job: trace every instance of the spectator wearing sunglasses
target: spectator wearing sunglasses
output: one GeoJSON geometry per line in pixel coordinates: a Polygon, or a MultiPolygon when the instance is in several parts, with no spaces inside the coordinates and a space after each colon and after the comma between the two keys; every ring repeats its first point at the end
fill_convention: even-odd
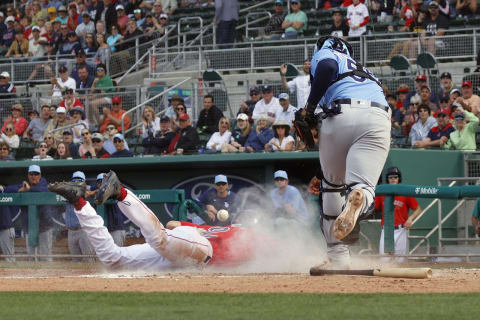
{"type": "Polygon", "coordinates": [[[0,138],[0,142],[5,142],[10,148],[14,148],[15,149],[19,147],[20,137],[15,133],[15,129],[13,123],[9,122],[8,121],[4,129],[4,132],[2,132],[0,138]]]}
{"type": "Polygon", "coordinates": [[[243,101],[237,114],[237,116],[241,114],[245,114],[248,116],[248,120],[252,125],[253,123],[252,115],[256,104],[260,99],[261,98],[260,89],[257,87],[251,87],[249,91],[249,99],[245,101],[243,101]]]}
{"type": "Polygon", "coordinates": [[[22,135],[23,133],[26,129],[28,125],[28,124],[27,120],[23,117],[23,108],[21,104],[16,104],[12,105],[11,110],[12,114],[5,121],[2,128],[2,132],[5,132],[5,127],[6,127],[8,123],[12,123],[14,125],[15,133],[18,135],[22,135]]]}
{"type": "MultiPolygon", "coordinates": [[[[113,141],[114,137],[118,132],[115,125],[113,124],[109,124],[106,129],[105,133],[104,134],[104,149],[111,154],[112,154],[117,151],[116,150],[115,146],[113,141]]],[[[126,150],[129,150],[129,147],[127,141],[124,141],[124,145],[126,150]]]]}
{"type": "Polygon", "coordinates": [[[94,154],[89,151],[88,151],[81,157],[84,158],[95,158],[99,159],[104,158],[108,158],[111,156],[110,153],[105,150],[103,146],[104,146],[104,139],[103,135],[97,132],[92,134],[92,138],[91,139],[94,151],[94,154]]]}
{"type": "Polygon", "coordinates": [[[47,143],[45,142],[40,142],[40,144],[38,150],[39,154],[35,155],[32,159],[33,160],[53,160],[53,158],[49,155],[47,153],[49,149],[47,143]]]}
{"type": "Polygon", "coordinates": [[[15,159],[11,153],[10,154],[10,149],[9,145],[5,142],[4,141],[0,142],[0,161],[14,161],[15,159]]]}
{"type": "Polygon", "coordinates": [[[200,224],[204,224],[205,222],[209,225],[222,226],[230,225],[234,219],[238,212],[239,200],[237,195],[233,192],[229,190],[229,186],[227,176],[221,174],[214,177],[215,188],[210,188],[203,193],[201,195],[198,201],[206,212],[210,221],[204,221],[199,217],[195,217],[193,223],[200,224]],[[222,222],[217,219],[217,212],[222,209],[229,211],[229,219],[222,222]]]}
{"type": "Polygon", "coordinates": [[[125,148],[125,139],[123,135],[119,133],[118,133],[114,135],[113,140],[114,145],[116,149],[116,153],[115,151],[111,156],[112,158],[123,157],[133,157],[133,153],[125,148]]]}
{"type": "MultiPolygon", "coordinates": [[[[126,111],[122,109],[122,98],[118,96],[112,97],[112,109],[104,107],[103,110],[103,116],[101,117],[102,123],[100,127],[100,132],[104,132],[109,124],[114,124],[119,132],[122,130],[122,116],[126,111]]],[[[127,114],[124,119],[124,129],[127,130],[130,126],[131,123],[130,116],[127,114]]]]}
{"type": "MultiPolygon", "coordinates": [[[[29,219],[28,206],[20,207],[21,211],[20,215],[23,229],[26,235],[26,247],[28,255],[33,255],[36,253],[40,255],[52,255],[52,235],[53,225],[52,214],[56,209],[56,207],[51,205],[39,205],[37,208],[37,213],[39,220],[38,246],[31,247],[28,240],[29,236],[29,219]]],[[[28,169],[28,180],[16,185],[0,186],[0,187],[5,193],[40,192],[48,192],[48,183],[46,179],[42,177],[41,169],[39,165],[30,165],[28,169]]],[[[38,258],[42,261],[52,261],[52,258],[48,257],[46,258],[38,258]]],[[[13,207],[17,210],[18,210],[18,207],[13,207]]]]}

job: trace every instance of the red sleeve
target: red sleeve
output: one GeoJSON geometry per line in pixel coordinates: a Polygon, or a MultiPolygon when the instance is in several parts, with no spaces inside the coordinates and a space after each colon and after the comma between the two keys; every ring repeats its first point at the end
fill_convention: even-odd
{"type": "Polygon", "coordinates": [[[1,132],[5,132],[5,127],[8,121],[8,119],[6,120],[5,121],[1,129],[1,132]]]}
{"type": "Polygon", "coordinates": [[[101,158],[110,158],[110,154],[108,153],[105,154],[100,157],[101,158]]]}
{"type": "Polygon", "coordinates": [[[369,23],[370,19],[368,16],[366,17],[365,18],[361,24],[360,22],[360,26],[359,24],[360,28],[362,26],[364,26],[369,23]]]}
{"type": "Polygon", "coordinates": [[[65,107],[65,100],[64,100],[60,102],[59,106],[61,107],[65,107]]]}
{"type": "Polygon", "coordinates": [[[17,135],[21,136],[28,126],[28,123],[26,119],[22,117],[17,121],[17,122],[15,126],[16,132],[17,135]]]}
{"type": "Polygon", "coordinates": [[[375,209],[377,210],[381,210],[383,213],[383,206],[384,200],[384,196],[378,196],[376,197],[375,198],[375,209]]]}
{"type": "Polygon", "coordinates": [[[349,26],[350,26],[350,19],[347,19],[346,21],[346,25],[349,26]]]}
{"type": "Polygon", "coordinates": [[[408,198],[408,207],[413,210],[417,209],[418,205],[419,206],[417,201],[416,198],[412,197],[408,197],[407,200],[408,198]]]}

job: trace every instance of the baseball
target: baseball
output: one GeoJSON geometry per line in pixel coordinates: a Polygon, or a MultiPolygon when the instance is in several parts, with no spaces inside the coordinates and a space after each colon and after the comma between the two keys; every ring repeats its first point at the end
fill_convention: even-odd
{"type": "Polygon", "coordinates": [[[227,210],[223,209],[222,209],[217,212],[217,218],[218,220],[223,222],[227,220],[228,220],[229,216],[229,214],[227,210]]]}

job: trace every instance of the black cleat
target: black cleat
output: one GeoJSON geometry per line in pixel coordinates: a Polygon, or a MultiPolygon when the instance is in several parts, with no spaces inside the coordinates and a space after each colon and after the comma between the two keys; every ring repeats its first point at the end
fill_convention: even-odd
{"type": "Polygon", "coordinates": [[[110,171],[108,174],[104,175],[101,185],[95,197],[95,202],[98,206],[102,204],[110,198],[116,199],[120,196],[121,192],[121,185],[119,180],[117,176],[114,171],[110,171]]]}
{"type": "Polygon", "coordinates": [[[65,198],[69,203],[73,204],[77,202],[80,198],[85,196],[86,186],[85,182],[55,182],[57,183],[52,183],[48,185],[48,190],[57,194],[65,198]]]}

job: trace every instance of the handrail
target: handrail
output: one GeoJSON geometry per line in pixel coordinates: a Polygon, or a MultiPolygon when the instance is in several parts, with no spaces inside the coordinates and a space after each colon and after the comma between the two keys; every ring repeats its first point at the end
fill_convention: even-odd
{"type": "Polygon", "coordinates": [[[263,21],[267,19],[271,19],[271,13],[265,10],[261,10],[263,11],[258,11],[250,12],[246,15],[245,20],[245,24],[238,27],[245,27],[245,35],[248,40],[249,34],[248,36],[249,30],[256,30],[260,29],[259,27],[255,27],[249,28],[249,24],[254,24],[263,21]],[[253,16],[257,16],[264,15],[266,14],[266,16],[264,16],[255,20],[249,22],[249,17],[253,16]]]}
{"type": "Polygon", "coordinates": [[[264,1],[246,8],[242,9],[239,10],[239,13],[243,13],[249,11],[258,7],[260,7],[270,3],[274,3],[274,0],[267,0],[265,1],[264,1]]]}
{"type": "Polygon", "coordinates": [[[77,123],[71,124],[61,127],[53,129],[47,132],[49,133],[53,133],[61,130],[68,129],[69,129],[76,126],[80,125],[87,129],[87,125],[86,124],[82,122],[83,123],[77,123]]]}
{"type": "Polygon", "coordinates": [[[129,132],[136,128],[136,126],[131,127],[128,131],[125,130],[125,126],[124,119],[126,115],[136,110],[150,102],[158,98],[173,89],[192,79],[191,77],[188,77],[176,84],[166,89],[160,93],[154,96],[140,104],[135,107],[128,110],[124,113],[122,114],[121,121],[122,134],[124,135],[129,132]]]}

